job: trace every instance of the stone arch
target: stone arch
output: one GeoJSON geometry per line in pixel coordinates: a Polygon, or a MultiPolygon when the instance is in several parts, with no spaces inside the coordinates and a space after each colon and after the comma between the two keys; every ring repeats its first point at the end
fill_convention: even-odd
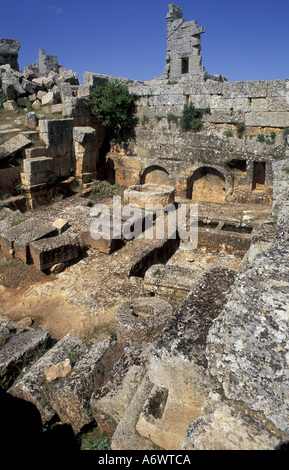
{"type": "Polygon", "coordinates": [[[145,169],[141,177],[141,184],[154,184],[165,185],[170,184],[169,172],[164,168],[158,165],[151,165],[145,169]]]}
{"type": "Polygon", "coordinates": [[[187,197],[197,201],[223,203],[225,202],[226,186],[226,179],[224,175],[217,169],[212,167],[203,166],[195,170],[192,176],[188,181],[187,190],[187,197]]]}

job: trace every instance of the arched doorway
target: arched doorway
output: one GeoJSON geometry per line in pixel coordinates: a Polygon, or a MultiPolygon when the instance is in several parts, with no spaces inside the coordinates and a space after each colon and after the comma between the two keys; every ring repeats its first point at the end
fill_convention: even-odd
{"type": "Polygon", "coordinates": [[[145,170],[141,178],[141,184],[153,184],[166,185],[170,184],[169,175],[168,171],[166,170],[162,167],[157,165],[153,165],[145,169],[145,170]]]}
{"type": "Polygon", "coordinates": [[[187,191],[187,197],[197,201],[224,203],[225,201],[226,181],[224,175],[220,172],[214,168],[210,167],[201,167],[196,170],[191,177],[188,182],[187,191]]]}

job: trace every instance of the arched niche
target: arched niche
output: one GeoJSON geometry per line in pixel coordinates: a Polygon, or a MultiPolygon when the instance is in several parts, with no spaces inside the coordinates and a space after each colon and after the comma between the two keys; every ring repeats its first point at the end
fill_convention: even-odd
{"type": "Polygon", "coordinates": [[[187,197],[193,200],[198,201],[210,202],[223,203],[225,202],[226,184],[226,179],[224,175],[218,170],[212,167],[208,167],[204,166],[199,168],[195,170],[193,174],[188,181],[187,190],[187,197]]]}
{"type": "Polygon", "coordinates": [[[160,166],[156,165],[152,165],[152,166],[147,167],[144,171],[141,177],[141,184],[153,184],[166,185],[170,184],[170,180],[168,171],[164,168],[160,166]]]}

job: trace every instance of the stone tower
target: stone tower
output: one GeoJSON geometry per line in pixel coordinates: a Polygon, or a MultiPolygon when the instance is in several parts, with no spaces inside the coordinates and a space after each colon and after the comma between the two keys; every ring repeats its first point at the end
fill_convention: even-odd
{"type": "Polygon", "coordinates": [[[164,78],[169,79],[178,79],[187,75],[193,78],[200,79],[204,79],[209,78],[222,81],[227,79],[219,74],[213,77],[208,75],[202,65],[202,58],[200,54],[201,48],[201,39],[200,35],[205,32],[205,27],[200,27],[195,20],[187,22],[184,20],[182,8],[174,4],[169,4],[169,11],[166,16],[167,26],[167,48],[166,67],[164,73],[164,78]]]}

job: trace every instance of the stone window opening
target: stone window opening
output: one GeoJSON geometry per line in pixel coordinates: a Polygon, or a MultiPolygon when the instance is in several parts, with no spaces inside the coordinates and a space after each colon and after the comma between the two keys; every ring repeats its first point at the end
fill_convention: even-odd
{"type": "Polygon", "coordinates": [[[247,164],[246,160],[242,160],[234,159],[227,163],[227,165],[233,173],[246,175],[247,173],[247,164]]]}
{"type": "Polygon", "coordinates": [[[185,74],[189,72],[189,58],[185,57],[187,58],[182,58],[182,74],[185,74]]]}

